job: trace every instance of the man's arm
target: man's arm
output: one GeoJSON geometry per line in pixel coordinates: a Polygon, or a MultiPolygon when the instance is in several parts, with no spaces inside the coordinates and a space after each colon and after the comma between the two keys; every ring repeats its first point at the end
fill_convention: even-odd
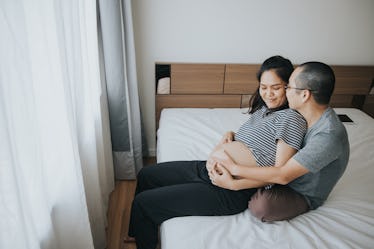
{"type": "Polygon", "coordinates": [[[233,176],[229,173],[227,169],[221,165],[217,164],[216,163],[215,168],[215,169],[209,172],[209,176],[212,183],[213,184],[219,187],[235,191],[244,189],[253,188],[263,187],[264,186],[269,184],[264,182],[255,180],[242,178],[238,179],[233,178],[233,176]]]}
{"type": "Polygon", "coordinates": [[[214,158],[217,162],[226,168],[232,176],[236,176],[250,180],[254,180],[269,183],[275,183],[284,185],[301,176],[309,172],[309,170],[304,167],[295,160],[291,158],[283,165],[276,167],[248,167],[240,165],[235,164],[231,158],[226,154],[226,158],[214,158]]]}

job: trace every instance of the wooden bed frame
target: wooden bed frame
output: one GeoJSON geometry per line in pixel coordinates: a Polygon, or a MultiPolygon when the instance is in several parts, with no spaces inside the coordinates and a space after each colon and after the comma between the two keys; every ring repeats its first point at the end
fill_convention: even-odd
{"type": "MultiPolygon", "coordinates": [[[[260,67],[260,64],[215,64],[193,63],[156,63],[156,90],[158,79],[162,77],[170,77],[170,94],[156,94],[156,129],[158,129],[158,122],[163,108],[243,108],[248,107],[248,102],[251,95],[256,91],[258,85],[256,74],[260,67]]],[[[362,109],[366,98],[369,93],[374,81],[374,66],[332,66],[336,77],[336,83],[334,93],[331,100],[331,107],[351,107],[362,109]]]]}

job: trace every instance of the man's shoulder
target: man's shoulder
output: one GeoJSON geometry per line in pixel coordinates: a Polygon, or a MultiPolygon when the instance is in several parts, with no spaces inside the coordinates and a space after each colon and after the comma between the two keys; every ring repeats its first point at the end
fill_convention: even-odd
{"type": "Polygon", "coordinates": [[[326,143],[335,144],[341,144],[344,146],[348,144],[348,135],[345,127],[333,109],[329,107],[319,121],[308,131],[309,139],[311,139],[319,137],[323,137],[326,143]]]}
{"type": "Polygon", "coordinates": [[[316,130],[316,131],[332,133],[330,134],[335,135],[341,133],[346,133],[346,131],[345,127],[334,110],[332,108],[328,108],[324,113],[320,119],[315,126],[316,130]]]}

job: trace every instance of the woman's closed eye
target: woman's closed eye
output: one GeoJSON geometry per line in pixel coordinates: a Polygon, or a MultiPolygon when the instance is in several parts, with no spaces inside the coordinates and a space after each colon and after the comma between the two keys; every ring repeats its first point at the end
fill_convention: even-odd
{"type": "Polygon", "coordinates": [[[280,83],[272,84],[261,83],[260,85],[260,89],[263,90],[263,91],[268,89],[268,88],[272,90],[279,90],[284,89],[284,84],[280,83]]]}

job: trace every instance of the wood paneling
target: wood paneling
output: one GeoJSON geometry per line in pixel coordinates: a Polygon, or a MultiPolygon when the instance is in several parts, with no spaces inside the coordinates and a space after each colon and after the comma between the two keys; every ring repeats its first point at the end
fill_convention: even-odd
{"type": "Polygon", "coordinates": [[[258,83],[256,75],[259,69],[260,69],[260,65],[256,64],[227,64],[225,72],[224,91],[225,94],[252,94],[256,91],[258,87],[258,83]]]}
{"type": "Polygon", "coordinates": [[[162,107],[174,107],[179,108],[177,107],[202,108],[207,108],[230,107],[240,107],[241,101],[241,95],[157,95],[157,101],[158,105],[162,107]]]}
{"type": "Polygon", "coordinates": [[[334,95],[341,94],[367,95],[369,93],[373,78],[374,78],[374,66],[332,66],[335,74],[336,80],[334,95]]]}
{"type": "Polygon", "coordinates": [[[330,106],[333,107],[350,107],[352,106],[353,96],[351,95],[333,95],[331,98],[330,102],[330,106]]]}
{"type": "Polygon", "coordinates": [[[171,64],[171,94],[223,94],[223,87],[225,64],[171,64]]]}
{"type": "Polygon", "coordinates": [[[249,108],[249,101],[252,95],[242,95],[241,102],[241,108],[249,108]]]}

